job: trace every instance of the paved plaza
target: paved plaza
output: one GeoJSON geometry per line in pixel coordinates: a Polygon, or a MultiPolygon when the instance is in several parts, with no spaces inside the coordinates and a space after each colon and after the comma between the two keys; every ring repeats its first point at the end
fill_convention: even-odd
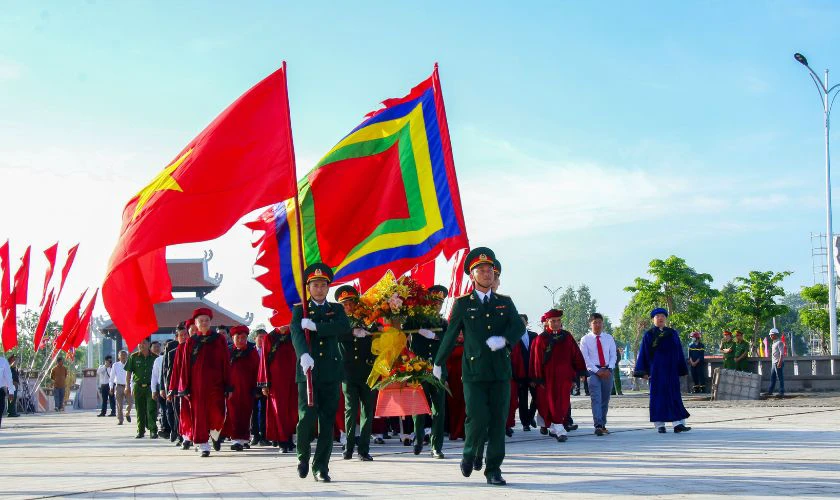
{"type": "Polygon", "coordinates": [[[796,396],[782,401],[734,402],[687,401],[694,429],[686,434],[656,434],[647,421],[646,397],[638,395],[614,399],[609,421],[611,436],[594,437],[585,398],[575,398],[573,413],[581,427],[565,444],[519,428],[509,441],[503,470],[508,487],[487,486],[480,471],[463,479],[458,467],[463,442],[445,441],[446,460],[434,460],[426,453],[415,457],[410,449],[391,439],[387,445],[372,446],[373,462],[343,461],[337,444],[331,462],[332,483],[326,485],[297,477],[295,455],[279,455],[274,448],[255,448],[238,454],[227,447],[204,460],[196,452],[177,449],[162,440],[134,440],[135,428],[131,423],[118,428],[114,418],[97,418],[95,411],[79,411],[4,419],[0,435],[0,499],[72,496],[76,498],[253,498],[345,497],[476,498],[502,497],[533,498],[565,494],[572,498],[660,497],[695,498],[729,496],[737,498],[812,497],[837,498],[840,494],[840,395],[796,396]]]}

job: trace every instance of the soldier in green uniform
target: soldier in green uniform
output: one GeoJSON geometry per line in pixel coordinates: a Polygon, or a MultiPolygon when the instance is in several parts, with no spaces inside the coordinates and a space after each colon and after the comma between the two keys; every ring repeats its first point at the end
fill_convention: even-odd
{"type": "MultiPolygon", "coordinates": [[[[352,337],[343,338],[339,346],[344,362],[344,379],[342,383],[342,390],[345,398],[344,413],[346,440],[343,456],[345,460],[352,459],[354,448],[358,449],[358,456],[360,461],[372,461],[373,459],[369,453],[371,433],[376,403],[377,392],[368,387],[367,380],[376,357],[370,352],[373,340],[371,328],[354,319],[349,319],[352,330],[352,337]],[[360,435],[357,440],[355,431],[357,415],[360,415],[359,421],[360,435]]],[[[343,307],[348,317],[352,314],[358,302],[360,292],[350,285],[343,285],[336,290],[335,298],[343,307]]]]}
{"type": "Polygon", "coordinates": [[[748,342],[743,337],[743,333],[739,330],[735,330],[735,342],[733,352],[735,365],[734,370],[746,372],[749,371],[749,363],[748,359],[750,346],[748,342]]]}
{"type": "Polygon", "coordinates": [[[723,356],[723,369],[733,369],[734,371],[736,365],[734,352],[735,344],[732,338],[732,333],[728,331],[723,331],[723,339],[721,343],[720,350],[723,356]]]}
{"type": "MultiPolygon", "coordinates": [[[[418,330],[410,334],[410,350],[419,357],[433,362],[439,348],[441,335],[446,329],[446,321],[438,316],[431,321],[425,320],[421,323],[409,318],[405,325],[406,330],[418,330]]],[[[440,459],[444,458],[442,451],[445,413],[446,392],[424,383],[423,388],[430,405],[432,423],[430,441],[432,449],[431,454],[433,458],[440,459]]],[[[414,454],[418,455],[422,452],[425,436],[426,414],[413,415],[413,420],[415,436],[414,447],[414,454]]],[[[448,294],[447,288],[440,285],[434,285],[427,290],[430,298],[439,310],[448,294]]]]}
{"type": "Polygon", "coordinates": [[[135,438],[139,439],[143,438],[147,429],[150,431],[150,439],[158,439],[157,420],[157,407],[151,393],[151,379],[154,362],[157,356],[151,353],[149,339],[147,338],[142,340],[139,346],[139,350],[129,357],[125,367],[127,373],[126,384],[126,392],[133,378],[133,392],[138,419],[137,426],[138,432],[135,438]]]}
{"type": "Polygon", "coordinates": [[[317,263],[306,268],[303,274],[309,298],[304,304],[298,304],[294,308],[290,325],[293,344],[299,361],[296,376],[298,387],[298,403],[299,421],[296,429],[298,465],[298,473],[301,478],[308,476],[311,447],[317,423],[318,433],[317,443],[312,463],[313,476],[316,481],[329,482],[328,466],[332,448],[334,423],[338,407],[339,386],[344,374],[338,343],[351,335],[350,324],[342,306],[325,300],[334,274],[328,265],[317,263]],[[310,408],[307,403],[307,386],[305,372],[312,370],[314,397],[314,405],[310,408]],[[305,329],[310,332],[310,344],[306,343],[305,329]],[[307,318],[303,317],[303,305],[307,308],[307,318]]]}
{"type": "Polygon", "coordinates": [[[472,250],[465,259],[464,270],[474,283],[474,292],[456,299],[453,305],[448,326],[435,359],[434,375],[442,378],[441,366],[445,364],[454,346],[458,333],[463,330],[464,336],[464,354],[462,364],[462,376],[467,415],[465,445],[460,466],[462,474],[467,478],[471,475],[477,449],[486,437],[487,447],[485,474],[488,484],[505,486],[500,467],[505,455],[505,425],[509,409],[511,370],[510,350],[505,346],[515,344],[522,334],[522,323],[513,301],[509,297],[492,292],[495,255],[489,248],[481,247],[472,250]]]}

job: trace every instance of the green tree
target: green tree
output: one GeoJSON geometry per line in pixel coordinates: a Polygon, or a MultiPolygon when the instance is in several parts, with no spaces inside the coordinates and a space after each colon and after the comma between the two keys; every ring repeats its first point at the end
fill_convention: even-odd
{"type": "Polygon", "coordinates": [[[638,347],[640,343],[642,334],[650,327],[650,307],[646,304],[641,303],[638,299],[637,295],[633,295],[624,310],[621,319],[620,324],[615,330],[613,334],[617,343],[623,346],[629,344],[633,353],[638,352],[638,347]]]}
{"type": "Polygon", "coordinates": [[[789,311],[787,305],[776,303],[777,297],[784,297],[785,291],[779,284],[792,273],[787,271],[781,272],[766,271],[768,272],[751,271],[747,277],[735,277],[737,291],[736,298],[736,309],[738,313],[751,320],[751,325],[748,331],[752,332],[751,338],[747,339],[752,343],[760,337],[760,332],[774,317],[784,315],[789,311]]]}
{"type": "MultiPolygon", "coordinates": [[[[592,297],[590,289],[586,284],[581,284],[576,291],[572,286],[568,286],[563,293],[558,299],[554,307],[564,310],[563,321],[564,329],[570,331],[576,339],[579,339],[588,332],[589,328],[588,322],[590,314],[597,311],[597,301],[592,297]]],[[[604,328],[607,333],[612,333],[612,326],[608,318],[605,315],[604,328]]]]}
{"type": "Polygon", "coordinates": [[[664,260],[656,259],[650,262],[648,272],[654,279],[636,278],[633,286],[626,287],[625,291],[633,292],[636,304],[649,310],[655,307],[667,307],[671,325],[679,331],[685,340],[690,331],[698,327],[708,305],[717,293],[710,285],[713,280],[711,275],[698,272],[686,264],[685,260],[673,255],[664,260]]]}
{"type": "Polygon", "coordinates": [[[792,351],[798,355],[806,355],[810,352],[808,343],[810,335],[810,331],[808,327],[803,324],[800,317],[800,311],[807,307],[807,303],[800,293],[789,293],[779,301],[788,307],[788,312],[776,318],[776,327],[786,336],[793,348],[792,351]]]}
{"type": "Polygon", "coordinates": [[[809,304],[799,311],[801,323],[806,327],[818,333],[820,338],[820,343],[819,350],[822,355],[829,355],[829,349],[830,321],[829,313],[827,309],[829,299],[828,288],[826,284],[819,284],[809,287],[803,287],[800,293],[801,297],[809,304]]]}
{"type": "Polygon", "coordinates": [[[736,285],[731,282],[725,285],[711,301],[703,316],[698,329],[703,335],[703,341],[706,346],[707,352],[717,352],[723,337],[723,331],[732,331],[736,330],[747,331],[752,330],[752,323],[738,311],[738,290],[736,285]]]}

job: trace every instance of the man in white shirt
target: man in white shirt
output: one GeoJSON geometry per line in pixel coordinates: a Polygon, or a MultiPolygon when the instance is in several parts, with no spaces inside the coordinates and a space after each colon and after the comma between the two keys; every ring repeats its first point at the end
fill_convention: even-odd
{"type": "Polygon", "coordinates": [[[616,363],[616,345],[612,336],[603,332],[603,316],[596,312],[591,314],[589,319],[590,331],[580,340],[580,348],[584,358],[589,375],[588,380],[592,412],[596,435],[601,436],[609,433],[606,427],[606,421],[610,396],[613,384],[612,368],[616,363]]]}
{"type": "Polygon", "coordinates": [[[6,412],[6,407],[8,400],[12,400],[15,393],[15,387],[10,366],[5,356],[0,354],[0,428],[2,425],[2,420],[3,416],[6,412]]]}
{"type": "Polygon", "coordinates": [[[772,342],[771,353],[771,380],[768,392],[763,395],[768,396],[772,396],[778,379],[779,385],[779,392],[777,397],[784,398],[784,377],[783,373],[784,365],[784,359],[783,359],[785,347],[784,343],[779,338],[779,330],[773,327],[769,333],[772,342]]]}
{"type": "Polygon", "coordinates": [[[111,392],[116,398],[116,402],[118,421],[118,425],[123,425],[123,415],[127,421],[131,422],[130,414],[132,406],[132,397],[130,393],[126,394],[125,391],[131,389],[126,386],[126,374],[125,365],[128,355],[127,351],[121,350],[118,354],[118,361],[114,363],[111,372],[111,379],[109,384],[111,392]],[[123,411],[124,402],[126,405],[125,411],[123,411]]]}
{"type": "Polygon", "coordinates": [[[97,369],[97,377],[100,390],[100,395],[102,402],[101,411],[98,417],[102,417],[106,416],[106,411],[109,404],[110,404],[111,411],[110,416],[116,416],[115,409],[115,396],[110,392],[111,373],[113,370],[112,366],[113,362],[113,357],[109,355],[105,357],[104,363],[97,369]]]}

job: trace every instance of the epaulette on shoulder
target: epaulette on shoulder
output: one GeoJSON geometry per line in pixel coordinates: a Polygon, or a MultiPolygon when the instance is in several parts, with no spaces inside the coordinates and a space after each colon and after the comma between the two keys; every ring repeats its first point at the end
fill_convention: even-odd
{"type": "Polygon", "coordinates": [[[460,300],[468,297],[472,295],[472,292],[471,292],[464,294],[455,298],[455,300],[460,300]]]}
{"type": "Polygon", "coordinates": [[[501,298],[505,298],[510,299],[510,296],[496,292],[494,292],[494,294],[501,298]]]}

